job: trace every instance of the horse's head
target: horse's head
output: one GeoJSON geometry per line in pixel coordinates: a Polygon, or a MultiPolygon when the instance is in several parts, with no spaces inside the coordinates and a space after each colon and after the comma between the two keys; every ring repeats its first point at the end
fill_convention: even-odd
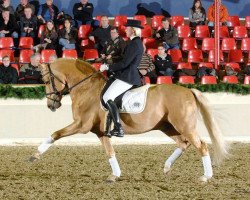
{"type": "Polygon", "coordinates": [[[47,103],[48,108],[52,111],[54,111],[60,107],[61,105],[61,100],[63,95],[63,91],[67,88],[66,79],[64,75],[55,70],[52,71],[52,70],[49,64],[48,64],[43,63],[39,65],[40,71],[41,69],[42,78],[45,84],[46,91],[47,103]]]}

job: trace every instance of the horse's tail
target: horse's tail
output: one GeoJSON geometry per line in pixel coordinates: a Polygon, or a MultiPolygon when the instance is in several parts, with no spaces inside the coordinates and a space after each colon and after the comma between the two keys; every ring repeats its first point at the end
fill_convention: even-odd
{"type": "Polygon", "coordinates": [[[228,146],[224,140],[220,130],[216,122],[212,116],[210,109],[208,105],[208,101],[203,94],[199,91],[195,89],[191,89],[191,90],[194,95],[196,99],[197,104],[200,110],[200,112],[203,118],[204,123],[207,129],[213,145],[214,153],[214,160],[218,165],[223,159],[228,157],[228,150],[227,152],[228,146]]]}

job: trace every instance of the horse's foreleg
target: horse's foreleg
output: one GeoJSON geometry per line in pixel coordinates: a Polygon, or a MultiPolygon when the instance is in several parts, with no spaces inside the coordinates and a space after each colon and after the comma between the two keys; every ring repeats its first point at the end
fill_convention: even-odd
{"type": "Polygon", "coordinates": [[[108,177],[106,181],[110,183],[114,182],[121,176],[121,172],[118,161],[117,160],[115,154],[115,152],[112,145],[110,141],[110,138],[106,137],[101,137],[99,138],[102,143],[109,158],[109,162],[112,170],[112,174],[108,177]]]}
{"type": "Polygon", "coordinates": [[[55,132],[48,138],[43,141],[41,145],[39,145],[38,150],[29,160],[31,162],[32,162],[40,158],[41,155],[46,152],[55,141],[63,137],[69,136],[74,134],[78,132],[80,127],[79,123],[77,122],[73,122],[73,123],[66,127],[55,132]]]}

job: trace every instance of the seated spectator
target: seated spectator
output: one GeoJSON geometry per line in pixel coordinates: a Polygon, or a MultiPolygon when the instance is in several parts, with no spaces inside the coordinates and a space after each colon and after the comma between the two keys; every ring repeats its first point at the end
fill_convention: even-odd
{"type": "Polygon", "coordinates": [[[43,84],[41,73],[41,72],[38,67],[38,66],[40,62],[41,55],[39,53],[35,53],[30,57],[31,63],[25,65],[21,67],[20,72],[19,79],[19,83],[22,84],[43,84]]]}
{"type": "Polygon", "coordinates": [[[40,5],[37,18],[39,19],[39,23],[41,24],[45,24],[46,22],[50,20],[54,21],[55,24],[57,22],[57,18],[59,18],[62,14],[63,16],[63,12],[58,13],[60,12],[59,11],[58,7],[53,4],[53,0],[46,0],[46,3],[41,5],[40,5]]]}
{"type": "Polygon", "coordinates": [[[20,4],[17,6],[15,14],[17,22],[18,20],[19,22],[21,17],[24,17],[25,14],[23,13],[26,11],[24,11],[26,7],[28,7],[32,10],[32,14],[35,15],[35,9],[34,5],[30,4],[29,1],[30,0],[20,0],[20,4]]]}
{"type": "Polygon", "coordinates": [[[123,55],[126,44],[126,43],[121,36],[119,36],[118,28],[116,27],[112,27],[110,32],[111,36],[111,39],[105,42],[105,44],[102,52],[101,53],[101,57],[95,61],[99,62],[103,62],[108,64],[112,64],[117,62],[121,60],[123,55]]]}
{"type": "Polygon", "coordinates": [[[144,54],[143,52],[142,58],[140,64],[138,68],[140,73],[142,77],[142,83],[145,84],[145,76],[148,76],[150,78],[150,82],[152,83],[156,83],[157,76],[155,72],[155,65],[153,63],[152,59],[150,55],[146,53],[146,47],[147,46],[143,45],[144,49],[144,54]]]}
{"type": "Polygon", "coordinates": [[[189,11],[189,16],[190,26],[192,27],[196,27],[198,25],[205,25],[206,17],[206,12],[202,5],[201,0],[194,0],[193,3],[192,9],[191,7],[189,11]]]}
{"type": "Polygon", "coordinates": [[[57,55],[54,54],[50,56],[49,59],[49,63],[51,63],[55,61],[57,59],[58,59],[57,55]]]}
{"type": "Polygon", "coordinates": [[[76,49],[76,45],[78,38],[78,33],[77,29],[73,27],[71,23],[73,23],[68,19],[66,19],[64,23],[64,28],[60,30],[59,31],[59,43],[62,47],[62,50],[67,49],[76,49]]]}
{"type": "Polygon", "coordinates": [[[73,7],[73,12],[74,18],[77,22],[79,28],[80,25],[91,24],[92,24],[93,20],[93,11],[94,9],[93,4],[88,2],[88,0],[80,0],[80,2],[79,3],[75,3],[73,7]]]}
{"type": "Polygon", "coordinates": [[[0,65],[0,84],[16,84],[18,79],[18,74],[17,70],[10,65],[10,60],[9,56],[4,56],[2,59],[3,64],[0,65]]]}
{"type": "Polygon", "coordinates": [[[162,21],[162,26],[163,28],[156,32],[155,36],[157,40],[161,41],[162,42],[164,47],[166,50],[171,49],[179,49],[179,45],[178,34],[177,29],[171,26],[168,18],[163,18],[162,21]]]}
{"type": "Polygon", "coordinates": [[[21,16],[20,21],[20,25],[21,37],[31,37],[35,38],[37,31],[37,17],[33,15],[32,10],[32,8],[28,6],[26,6],[24,10],[24,16],[21,16]]]}
{"type": "Polygon", "coordinates": [[[95,46],[99,53],[102,51],[106,41],[110,40],[111,37],[110,32],[111,30],[111,26],[109,24],[109,20],[107,16],[102,16],[101,19],[101,27],[99,27],[89,34],[89,39],[94,42],[96,43],[95,46]]]}
{"type": "Polygon", "coordinates": [[[54,22],[51,20],[46,23],[46,27],[45,31],[41,34],[40,43],[34,47],[35,51],[41,53],[39,52],[43,49],[56,49],[57,45],[56,45],[58,41],[58,35],[54,25],[54,22]]]}
{"type": "Polygon", "coordinates": [[[15,14],[13,6],[10,5],[10,0],[4,0],[1,2],[3,2],[0,6],[0,13],[4,11],[2,10],[8,10],[11,15],[14,15],[15,14]]]}
{"type": "Polygon", "coordinates": [[[158,53],[154,58],[155,61],[154,62],[155,67],[157,76],[173,76],[174,71],[172,63],[172,59],[170,55],[166,53],[166,51],[163,45],[159,45],[158,48],[158,53]]]}
{"type": "MultiPolygon", "coordinates": [[[[220,17],[219,15],[220,21],[220,25],[227,25],[228,16],[229,16],[227,8],[223,5],[221,3],[221,0],[219,0],[217,1],[221,4],[220,6],[220,17]]],[[[208,9],[208,26],[212,27],[214,26],[215,18],[215,4],[213,3],[208,9]]]]}
{"type": "Polygon", "coordinates": [[[217,71],[213,68],[211,68],[203,66],[201,67],[199,67],[199,68],[196,75],[198,79],[200,79],[204,76],[216,76],[214,77],[218,78],[216,72],[217,71]]]}
{"type": "Polygon", "coordinates": [[[2,11],[2,14],[0,18],[0,37],[12,37],[17,39],[18,37],[18,26],[16,21],[14,15],[10,15],[10,14],[9,10],[6,9],[2,11]]]}

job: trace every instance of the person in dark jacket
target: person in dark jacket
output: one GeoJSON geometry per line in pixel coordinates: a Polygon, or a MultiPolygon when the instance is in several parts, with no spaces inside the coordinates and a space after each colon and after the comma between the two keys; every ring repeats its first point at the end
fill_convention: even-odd
{"type": "Polygon", "coordinates": [[[40,62],[41,55],[38,53],[34,53],[30,58],[31,63],[28,64],[21,67],[20,71],[19,80],[18,82],[21,84],[43,84],[41,72],[38,67],[38,66],[40,62]]]}
{"type": "Polygon", "coordinates": [[[172,63],[172,59],[170,55],[166,53],[166,51],[163,45],[159,45],[158,48],[158,53],[156,56],[155,54],[154,61],[155,59],[154,63],[157,75],[158,76],[173,76],[174,71],[172,63]]]}
{"type": "Polygon", "coordinates": [[[93,11],[94,9],[93,4],[88,2],[88,0],[80,0],[80,2],[79,3],[75,3],[73,7],[73,12],[74,18],[77,22],[79,28],[80,25],[91,24],[92,24],[93,20],[93,11]]]}
{"type": "Polygon", "coordinates": [[[10,14],[9,10],[6,9],[2,11],[2,14],[0,18],[0,37],[12,37],[17,39],[18,37],[18,26],[16,21],[14,15],[10,15],[10,14]]]}
{"type": "Polygon", "coordinates": [[[32,8],[28,6],[24,8],[24,17],[23,15],[20,19],[20,25],[21,37],[31,37],[35,38],[37,31],[37,17],[32,14],[32,8]]]}
{"type": "Polygon", "coordinates": [[[163,43],[164,46],[166,50],[171,49],[179,49],[179,45],[178,34],[177,29],[171,26],[168,18],[163,18],[162,21],[162,26],[163,28],[158,31],[157,32],[155,35],[156,39],[163,43]]]}
{"type": "Polygon", "coordinates": [[[13,15],[15,14],[13,6],[10,5],[10,0],[5,0],[0,2],[2,2],[2,4],[0,6],[0,13],[4,10],[8,10],[12,16],[13,15]]]}
{"type": "Polygon", "coordinates": [[[24,11],[26,7],[27,7],[31,8],[33,16],[34,14],[35,16],[35,9],[34,5],[30,4],[29,1],[30,0],[20,0],[20,3],[17,7],[15,12],[15,16],[17,21],[20,21],[20,18],[23,17],[24,17],[24,11]]]}
{"type": "Polygon", "coordinates": [[[3,64],[1,65],[0,66],[0,84],[16,84],[18,79],[18,74],[17,70],[10,65],[10,60],[9,56],[4,56],[2,59],[3,64]]]}
{"type": "Polygon", "coordinates": [[[111,132],[106,132],[106,135],[110,137],[112,136],[123,137],[124,135],[124,131],[121,125],[118,108],[114,100],[120,95],[134,86],[141,86],[141,81],[140,74],[138,68],[140,64],[143,52],[143,47],[142,42],[140,38],[141,34],[141,21],[137,20],[128,20],[126,26],[126,33],[127,37],[131,40],[127,46],[126,46],[123,58],[121,61],[110,65],[102,64],[100,68],[100,71],[108,70],[115,74],[108,81],[105,86],[102,92],[102,100],[107,108],[112,119],[114,123],[114,128],[111,132]]]}
{"type": "Polygon", "coordinates": [[[107,16],[102,16],[101,19],[101,26],[99,27],[89,34],[89,39],[94,42],[95,42],[95,47],[98,51],[100,53],[102,52],[104,45],[105,47],[105,42],[107,42],[111,37],[110,33],[111,29],[111,26],[109,24],[109,20],[107,16]]]}

